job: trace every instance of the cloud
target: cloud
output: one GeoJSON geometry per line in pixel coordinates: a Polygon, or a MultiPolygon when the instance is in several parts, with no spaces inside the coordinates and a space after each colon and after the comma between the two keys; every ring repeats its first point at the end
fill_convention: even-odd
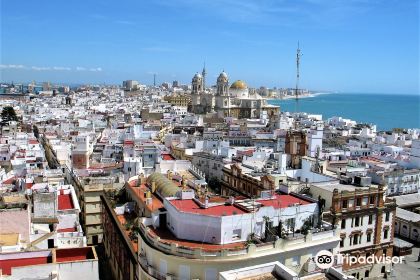
{"type": "Polygon", "coordinates": [[[216,17],[230,22],[254,24],[268,26],[292,26],[304,24],[311,27],[315,26],[333,25],[341,22],[345,19],[359,14],[363,14],[381,4],[385,0],[302,0],[298,1],[292,0],[214,0],[210,1],[204,0],[181,0],[177,1],[167,0],[159,0],[160,5],[172,8],[193,10],[195,12],[199,11],[200,16],[216,17]],[[330,16],[335,13],[333,18],[330,16]]]}
{"type": "Polygon", "coordinates": [[[134,25],[135,23],[135,22],[124,20],[116,20],[115,23],[123,25],[134,25]]]}
{"type": "Polygon", "coordinates": [[[72,68],[68,67],[55,66],[54,65],[53,70],[62,71],[71,71],[71,69],[72,68]]]}
{"type": "Polygon", "coordinates": [[[3,69],[23,69],[26,67],[23,65],[17,65],[11,64],[7,65],[3,64],[0,64],[0,68],[3,69]]]}
{"type": "Polygon", "coordinates": [[[70,67],[64,66],[51,66],[53,67],[47,66],[29,66],[13,64],[0,64],[0,69],[17,69],[22,70],[43,71],[70,71],[74,70],[77,71],[81,71],[100,72],[104,70],[100,67],[89,67],[91,68],[86,67],[78,66],[74,69],[70,67]]]}
{"type": "Polygon", "coordinates": [[[100,67],[92,67],[90,68],[78,66],[76,67],[76,71],[85,71],[96,72],[100,72],[104,70],[100,67]]]}
{"type": "Polygon", "coordinates": [[[37,71],[47,71],[52,69],[49,67],[44,67],[32,66],[31,69],[37,71]]]}

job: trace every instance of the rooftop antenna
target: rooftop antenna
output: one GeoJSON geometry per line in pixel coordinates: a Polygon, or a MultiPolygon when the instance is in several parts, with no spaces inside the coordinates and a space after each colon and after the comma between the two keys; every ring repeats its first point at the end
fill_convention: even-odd
{"type": "Polygon", "coordinates": [[[299,40],[298,43],[296,55],[296,86],[295,90],[296,108],[296,113],[297,113],[299,108],[298,107],[298,98],[299,92],[298,94],[299,85],[299,81],[300,75],[299,71],[300,63],[300,59],[302,55],[301,52],[299,45],[299,40]]]}

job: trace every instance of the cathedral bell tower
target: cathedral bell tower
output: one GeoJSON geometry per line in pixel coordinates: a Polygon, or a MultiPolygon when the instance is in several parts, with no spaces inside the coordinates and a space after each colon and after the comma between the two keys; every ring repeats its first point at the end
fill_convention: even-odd
{"type": "Polygon", "coordinates": [[[199,113],[200,109],[199,109],[201,102],[201,97],[200,93],[203,91],[203,78],[201,74],[197,73],[193,77],[192,81],[191,104],[191,112],[195,113],[199,113]]]}
{"type": "Polygon", "coordinates": [[[196,73],[193,78],[192,81],[192,94],[199,94],[203,89],[203,76],[201,74],[197,73],[196,73]]]}
{"type": "Polygon", "coordinates": [[[218,114],[221,117],[225,117],[230,115],[229,109],[230,107],[229,87],[229,83],[227,74],[223,71],[219,76],[217,79],[217,89],[215,99],[215,110],[218,114]]]}

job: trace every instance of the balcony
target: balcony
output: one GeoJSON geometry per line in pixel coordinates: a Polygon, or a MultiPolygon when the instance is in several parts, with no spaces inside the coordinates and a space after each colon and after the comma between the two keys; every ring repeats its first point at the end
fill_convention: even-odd
{"type": "Polygon", "coordinates": [[[282,252],[293,249],[298,249],[310,246],[314,246],[328,242],[339,242],[335,229],[326,229],[316,232],[309,232],[306,236],[301,234],[295,234],[295,236],[288,236],[284,238],[280,238],[272,242],[262,242],[257,244],[242,242],[227,244],[211,244],[178,239],[168,230],[157,230],[140,223],[140,234],[143,240],[156,249],[165,253],[192,259],[225,258],[234,258],[254,255],[265,254],[271,250],[273,254],[282,252]]]}

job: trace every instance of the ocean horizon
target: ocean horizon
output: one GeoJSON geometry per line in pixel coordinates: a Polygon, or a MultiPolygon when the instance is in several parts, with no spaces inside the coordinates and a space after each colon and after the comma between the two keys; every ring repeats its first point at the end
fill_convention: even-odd
{"type": "MultiPolygon", "coordinates": [[[[320,92],[311,97],[299,99],[297,108],[299,112],[305,112],[313,114],[321,114],[324,120],[332,117],[337,116],[363,123],[376,124],[378,130],[391,130],[394,128],[420,128],[420,95],[412,94],[364,93],[326,93],[320,92]]],[[[295,99],[288,99],[282,100],[270,99],[268,104],[279,105],[281,111],[296,112],[296,103],[295,99]]]]}

